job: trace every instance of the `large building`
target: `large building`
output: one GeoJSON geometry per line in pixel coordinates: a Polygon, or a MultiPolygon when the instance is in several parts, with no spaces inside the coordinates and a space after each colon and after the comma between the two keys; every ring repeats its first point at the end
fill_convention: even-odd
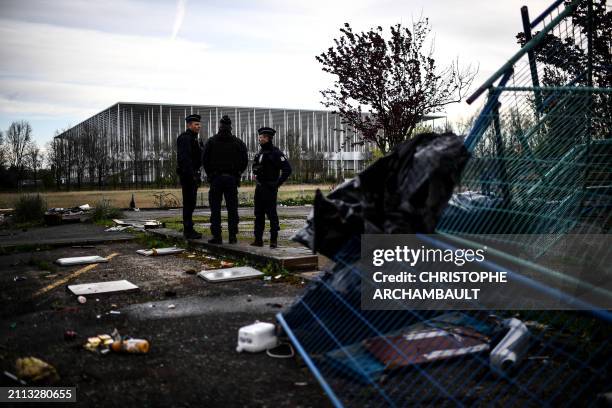
{"type": "MultiPolygon", "coordinates": [[[[202,115],[202,129],[200,135],[203,142],[217,131],[220,118],[226,114],[232,119],[233,133],[247,144],[251,160],[258,149],[257,129],[263,126],[269,126],[278,130],[273,142],[290,157],[296,171],[294,178],[301,181],[330,178],[341,179],[363,169],[370,147],[359,143],[359,136],[355,130],[341,123],[340,117],[328,111],[273,108],[133,103],[119,102],[57,136],[55,140],[66,144],[77,141],[91,145],[90,140],[97,141],[97,150],[89,148],[91,161],[102,160],[107,153],[110,160],[102,163],[108,167],[104,178],[115,177],[122,184],[155,182],[173,177],[176,166],[176,137],[186,126],[184,119],[187,115],[195,113],[202,115]]],[[[95,165],[86,166],[86,155],[82,153],[82,158],[76,168],[84,181],[94,181],[100,178],[95,165]]],[[[251,164],[244,177],[252,178],[251,164]]]]}

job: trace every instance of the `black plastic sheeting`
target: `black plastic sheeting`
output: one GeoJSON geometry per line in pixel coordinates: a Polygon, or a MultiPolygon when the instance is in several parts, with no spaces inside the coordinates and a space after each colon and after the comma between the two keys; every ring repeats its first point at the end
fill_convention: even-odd
{"type": "Polygon", "coordinates": [[[448,202],[469,156],[461,138],[451,133],[443,134],[425,133],[399,145],[389,154],[374,163],[353,179],[342,184],[325,197],[318,190],[313,209],[305,225],[292,239],[334,260],[335,267],[307,287],[303,296],[282,315],[297,336],[307,343],[317,346],[309,352],[320,352],[337,347],[337,342],[348,344],[431,317],[440,312],[378,311],[361,310],[360,272],[354,264],[360,257],[361,245],[360,239],[362,233],[433,233],[439,218],[448,202]],[[377,328],[372,327],[371,322],[378,322],[377,328]],[[334,341],[327,333],[334,333],[334,341]]]}
{"type": "Polygon", "coordinates": [[[307,220],[307,225],[293,236],[293,240],[301,243],[313,250],[331,258],[353,237],[366,233],[410,234],[417,233],[432,233],[443,210],[449,199],[469,156],[461,138],[451,133],[441,134],[423,133],[399,145],[388,155],[378,160],[354,178],[340,185],[325,198],[319,189],[316,194],[313,210],[307,220]]]}

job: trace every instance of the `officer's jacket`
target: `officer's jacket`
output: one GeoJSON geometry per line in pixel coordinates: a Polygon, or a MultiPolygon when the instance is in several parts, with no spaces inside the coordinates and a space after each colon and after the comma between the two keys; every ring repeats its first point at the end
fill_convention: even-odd
{"type": "Polygon", "coordinates": [[[246,145],[239,139],[229,132],[220,132],[208,140],[205,145],[203,151],[203,166],[207,176],[212,177],[219,174],[230,174],[239,177],[246,169],[248,165],[248,155],[246,145]]]}
{"type": "Polygon", "coordinates": [[[202,151],[198,141],[197,134],[188,129],[177,137],[177,172],[179,176],[188,177],[193,177],[198,174],[202,165],[201,159],[202,151]]]}
{"type": "Polygon", "coordinates": [[[260,151],[255,155],[253,163],[253,171],[256,176],[257,183],[272,184],[276,186],[279,186],[285,182],[290,175],[292,171],[290,164],[286,157],[281,150],[274,146],[273,146],[271,142],[261,146],[260,151]]]}

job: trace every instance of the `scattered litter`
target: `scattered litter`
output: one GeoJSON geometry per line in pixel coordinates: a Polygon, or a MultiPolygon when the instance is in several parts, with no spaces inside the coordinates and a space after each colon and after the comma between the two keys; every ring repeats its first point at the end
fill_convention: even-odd
{"type": "Polygon", "coordinates": [[[117,292],[124,291],[137,290],[139,287],[126,280],[120,280],[118,281],[114,281],[94,283],[90,283],[74,285],[69,285],[67,289],[75,295],[87,295],[105,293],[117,292]]]}
{"type": "Polygon", "coordinates": [[[266,281],[271,281],[272,277],[270,276],[264,276],[263,280],[266,281]]]}
{"type": "Polygon", "coordinates": [[[186,257],[190,258],[194,258],[197,256],[195,255],[191,254],[186,257]]]}
{"type": "Polygon", "coordinates": [[[13,280],[16,282],[23,281],[27,280],[28,279],[24,276],[15,276],[13,280]]]}
{"type": "Polygon", "coordinates": [[[276,358],[292,358],[296,355],[292,345],[289,343],[282,343],[273,348],[267,349],[266,353],[269,357],[276,358]]]}
{"type": "Polygon", "coordinates": [[[81,206],[70,208],[51,208],[46,211],[44,215],[44,220],[47,225],[57,225],[65,223],[76,223],[81,222],[83,216],[93,208],[86,204],[81,206]]]}
{"type": "Polygon", "coordinates": [[[19,378],[27,381],[53,383],[57,382],[60,378],[55,368],[46,362],[35,357],[26,357],[17,359],[16,364],[16,374],[19,378]]]}
{"type": "Polygon", "coordinates": [[[507,334],[490,353],[490,364],[494,371],[506,373],[512,370],[526,355],[529,344],[529,331],[527,327],[521,320],[514,318],[502,320],[502,325],[509,329],[507,334]]]}
{"type": "Polygon", "coordinates": [[[96,318],[99,319],[101,318],[101,315],[96,315],[96,318]]]}
{"type": "Polygon", "coordinates": [[[229,261],[221,261],[221,267],[226,268],[230,268],[234,266],[234,263],[229,261]]]}
{"type": "Polygon", "coordinates": [[[80,304],[85,304],[87,300],[85,296],[78,296],[77,299],[80,304]]]}
{"type": "Polygon", "coordinates": [[[113,222],[119,227],[133,228],[141,230],[158,228],[166,226],[165,224],[156,220],[125,220],[113,219],[113,222]]]}
{"type": "Polygon", "coordinates": [[[281,278],[283,276],[279,274],[280,275],[276,275],[274,278],[275,280],[276,278],[276,280],[281,278]]]}
{"type": "Polygon", "coordinates": [[[106,334],[102,334],[95,336],[87,338],[86,343],[82,346],[87,350],[96,353],[106,354],[115,340],[115,336],[118,340],[119,339],[117,330],[116,329],[112,332],[113,336],[106,334]]]}
{"type": "Polygon", "coordinates": [[[197,275],[209,282],[222,282],[236,280],[249,279],[261,276],[263,275],[263,273],[251,267],[245,266],[243,267],[237,267],[233,268],[221,269],[209,271],[201,271],[197,275]]]}
{"type": "Polygon", "coordinates": [[[164,296],[167,297],[176,297],[177,295],[176,291],[168,290],[164,292],[164,296]]]}
{"type": "Polygon", "coordinates": [[[251,352],[260,352],[276,346],[277,344],[277,338],[275,334],[275,325],[271,323],[261,322],[256,322],[256,323],[240,328],[238,334],[238,344],[236,350],[238,352],[246,351],[251,352]]]}
{"type": "Polygon", "coordinates": [[[160,256],[167,255],[183,253],[186,249],[174,247],[170,247],[168,248],[153,248],[149,250],[137,250],[136,252],[139,254],[146,256],[160,256]]]}
{"type": "Polygon", "coordinates": [[[118,307],[117,304],[111,304],[111,308],[114,309],[116,309],[118,307]]]}
{"type": "Polygon", "coordinates": [[[115,328],[115,330],[113,333],[114,340],[111,345],[112,351],[117,352],[139,354],[145,354],[149,352],[150,346],[149,342],[145,339],[137,339],[131,338],[127,336],[122,337],[115,328]]]}
{"type": "Polygon", "coordinates": [[[169,309],[174,309],[177,307],[173,304],[171,304],[166,307],[169,309]]]}
{"type": "Polygon", "coordinates": [[[62,258],[58,259],[54,262],[61,266],[68,266],[79,265],[99,263],[104,263],[108,262],[108,259],[95,255],[97,256],[86,256],[80,257],[62,258]]]}
{"type": "Polygon", "coordinates": [[[119,315],[122,313],[119,311],[115,310],[111,310],[109,313],[109,314],[114,315],[119,315]]]}
{"type": "Polygon", "coordinates": [[[88,211],[92,209],[92,208],[89,204],[85,204],[78,207],[78,208],[84,211],[88,211]]]}
{"type": "Polygon", "coordinates": [[[105,232],[120,232],[128,229],[130,227],[124,226],[113,226],[115,227],[110,227],[106,229],[105,228],[105,232]]]}
{"type": "Polygon", "coordinates": [[[66,330],[64,333],[64,339],[67,341],[73,340],[77,337],[78,333],[72,330],[66,330]]]}

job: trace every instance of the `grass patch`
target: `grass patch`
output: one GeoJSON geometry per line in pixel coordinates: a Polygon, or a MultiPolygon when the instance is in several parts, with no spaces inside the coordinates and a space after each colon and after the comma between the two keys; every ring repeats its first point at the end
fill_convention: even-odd
{"type": "Polygon", "coordinates": [[[277,205],[292,206],[303,206],[309,204],[313,204],[314,200],[314,196],[307,195],[305,196],[290,197],[288,198],[279,200],[277,205]]]}
{"type": "Polygon", "coordinates": [[[109,200],[105,199],[100,199],[95,205],[92,211],[91,215],[94,222],[99,224],[107,222],[122,215],[122,211],[118,208],[113,206],[109,200]]]}
{"type": "Polygon", "coordinates": [[[26,224],[30,226],[43,224],[44,216],[47,209],[47,203],[39,193],[35,195],[21,195],[15,203],[14,213],[15,221],[21,224],[26,224]]]}
{"type": "Polygon", "coordinates": [[[135,242],[136,242],[146,248],[162,248],[176,246],[184,246],[185,242],[181,240],[176,240],[155,235],[143,232],[137,232],[135,242]]]}

